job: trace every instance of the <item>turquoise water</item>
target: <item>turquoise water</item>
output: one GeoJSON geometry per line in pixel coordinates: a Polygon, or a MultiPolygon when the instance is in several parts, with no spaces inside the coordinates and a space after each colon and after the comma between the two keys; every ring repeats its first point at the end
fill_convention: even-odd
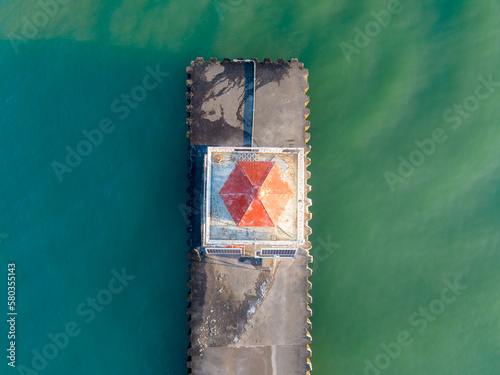
{"type": "MultiPolygon", "coordinates": [[[[16,369],[9,368],[5,357],[0,364],[1,374],[185,374],[187,338],[186,309],[186,224],[182,214],[186,186],[185,67],[196,56],[298,58],[309,68],[312,176],[314,266],[313,283],[313,374],[500,374],[499,266],[500,145],[500,91],[498,2],[417,1],[318,1],[313,3],[248,1],[85,1],[46,8],[46,20],[37,1],[0,3],[0,182],[0,277],[7,279],[7,263],[16,262],[16,369]],[[78,148],[89,154],[65,169],[67,148],[78,148]],[[95,145],[85,143],[85,134],[101,127],[102,138],[94,134],[95,145]],[[117,280],[124,267],[129,280],[117,280]],[[157,80],[143,80],[157,69],[157,80]]],[[[8,348],[6,321],[0,333],[2,347],[8,348]]],[[[1,290],[2,311],[7,311],[7,289],[1,290]]]]}

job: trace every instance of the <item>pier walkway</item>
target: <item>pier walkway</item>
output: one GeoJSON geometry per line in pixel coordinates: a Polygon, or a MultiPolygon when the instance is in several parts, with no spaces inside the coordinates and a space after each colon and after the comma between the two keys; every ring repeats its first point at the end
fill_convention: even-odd
{"type": "MultiPolygon", "coordinates": [[[[253,63],[236,62],[228,59],[205,61],[198,57],[187,69],[188,118],[190,146],[191,210],[190,272],[188,307],[190,334],[188,373],[199,375],[307,375],[311,369],[310,358],[311,298],[308,291],[312,288],[308,278],[311,274],[308,236],[311,232],[308,223],[310,218],[307,180],[309,173],[306,168],[310,161],[305,155],[309,152],[308,139],[307,78],[308,72],[298,60],[272,62],[267,59],[256,63],[256,80],[253,88],[253,63]],[[246,173],[255,178],[257,169],[276,164],[274,175],[268,177],[285,198],[296,197],[285,205],[267,203],[269,217],[261,225],[246,219],[235,220],[238,210],[232,211],[231,202],[223,200],[227,194],[234,194],[233,186],[221,188],[224,182],[216,173],[235,176],[236,164],[254,169],[246,173]],[[287,244],[295,258],[266,257],[264,247],[246,238],[259,238],[263,244],[287,244]],[[216,255],[218,245],[217,238],[227,235],[227,250],[235,254],[216,255]],[[249,122],[249,113],[255,103],[254,121],[249,122]],[[244,148],[253,144],[253,149],[244,148]]],[[[258,197],[266,204],[266,199],[261,193],[258,197]]],[[[266,245],[276,252],[277,246],[266,245]]]]}

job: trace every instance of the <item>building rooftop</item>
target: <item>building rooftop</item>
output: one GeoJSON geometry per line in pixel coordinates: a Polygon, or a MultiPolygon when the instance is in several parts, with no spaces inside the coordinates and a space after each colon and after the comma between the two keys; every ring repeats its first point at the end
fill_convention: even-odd
{"type": "Polygon", "coordinates": [[[218,245],[253,244],[271,246],[299,246],[303,241],[303,194],[303,149],[293,148],[226,148],[210,147],[207,154],[205,197],[205,244],[209,246],[218,245]]]}

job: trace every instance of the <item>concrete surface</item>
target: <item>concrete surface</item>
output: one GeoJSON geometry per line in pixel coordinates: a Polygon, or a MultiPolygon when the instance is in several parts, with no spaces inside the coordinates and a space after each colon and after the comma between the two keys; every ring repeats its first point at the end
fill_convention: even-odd
{"type": "MultiPolygon", "coordinates": [[[[289,375],[308,374],[311,369],[309,344],[311,340],[309,335],[311,310],[308,305],[311,301],[308,290],[312,289],[307,277],[312,273],[307,264],[313,260],[309,254],[310,244],[306,239],[311,229],[306,225],[311,216],[307,208],[304,213],[306,242],[299,250],[296,259],[268,260],[256,265],[233,256],[200,256],[200,211],[203,176],[203,154],[207,146],[224,146],[241,147],[244,141],[243,122],[245,78],[243,64],[229,61],[204,61],[199,58],[188,67],[188,119],[191,148],[191,179],[192,233],[189,271],[191,278],[188,284],[190,288],[188,311],[191,343],[188,349],[188,373],[203,375],[289,375]]],[[[254,147],[304,147],[307,153],[307,126],[307,71],[296,59],[289,62],[280,60],[275,63],[267,61],[257,63],[255,106],[254,147]]],[[[306,157],[306,167],[310,160],[306,157]]],[[[306,198],[306,206],[311,202],[306,198]]],[[[306,184],[305,191],[310,191],[306,184]]]]}

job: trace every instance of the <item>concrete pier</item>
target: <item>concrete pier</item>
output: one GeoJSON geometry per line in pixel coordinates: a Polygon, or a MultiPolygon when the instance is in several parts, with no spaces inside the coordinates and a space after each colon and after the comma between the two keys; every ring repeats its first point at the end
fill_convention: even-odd
{"type": "Polygon", "coordinates": [[[188,306],[190,337],[188,373],[200,375],[278,375],[308,374],[311,369],[310,334],[311,298],[308,291],[312,288],[308,278],[311,274],[308,236],[311,232],[308,223],[310,218],[307,179],[309,175],[306,168],[310,161],[305,155],[309,152],[308,139],[307,78],[308,72],[296,59],[256,62],[254,103],[249,101],[244,89],[251,87],[248,62],[197,58],[187,69],[187,104],[190,146],[191,212],[190,268],[188,306]],[[248,193],[253,202],[238,215],[238,207],[234,208],[234,197],[245,196],[240,192],[229,191],[241,165],[251,180],[256,167],[267,169],[261,180],[248,193]],[[255,218],[260,211],[249,212],[262,201],[264,218],[255,218]],[[250,130],[248,121],[249,105],[256,107],[250,130]],[[266,251],[272,254],[294,253],[289,259],[284,255],[266,256],[266,251]]]}

